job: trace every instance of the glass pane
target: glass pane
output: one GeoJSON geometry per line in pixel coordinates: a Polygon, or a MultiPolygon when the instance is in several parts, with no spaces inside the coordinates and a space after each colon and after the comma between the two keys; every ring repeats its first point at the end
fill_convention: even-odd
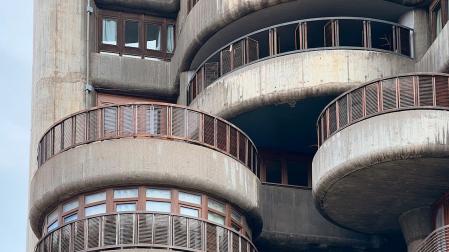
{"type": "Polygon", "coordinates": [[[114,197],[115,199],[126,198],[137,198],[138,196],[138,190],[137,188],[134,188],[130,189],[120,189],[114,190],[114,197]]]}
{"type": "Polygon", "coordinates": [[[222,212],[224,213],[225,211],[225,205],[221,203],[211,199],[208,199],[208,206],[209,208],[217,211],[222,212]]]}
{"type": "Polygon", "coordinates": [[[54,230],[59,226],[57,221],[48,226],[47,230],[49,231],[47,232],[50,232],[54,230]]]}
{"type": "Polygon", "coordinates": [[[136,21],[131,21],[129,20],[125,22],[125,46],[127,47],[131,47],[138,48],[139,46],[139,23],[136,21]]]}
{"type": "Polygon", "coordinates": [[[87,207],[85,210],[85,215],[86,217],[99,214],[106,213],[106,204],[99,204],[101,205],[90,206],[92,207],[87,207]]]}
{"type": "Polygon", "coordinates": [[[58,219],[58,213],[57,209],[56,209],[47,216],[47,223],[52,223],[53,221],[58,219]]]}
{"type": "Polygon", "coordinates": [[[198,218],[199,216],[199,210],[197,209],[188,208],[184,207],[180,207],[180,214],[182,215],[191,216],[189,217],[194,217],[198,218]]]}
{"type": "Polygon", "coordinates": [[[442,21],[442,13],[441,8],[439,5],[434,11],[436,26],[436,34],[437,34],[441,31],[443,26],[442,21]]]}
{"type": "Polygon", "coordinates": [[[200,205],[201,203],[201,196],[193,194],[191,194],[183,192],[179,192],[179,200],[181,201],[200,205]]]}
{"type": "Polygon", "coordinates": [[[78,208],[79,204],[78,200],[74,200],[74,201],[69,202],[63,205],[63,212],[65,212],[78,208]]]}
{"type": "Polygon", "coordinates": [[[167,202],[148,201],[147,201],[146,204],[146,209],[147,211],[158,212],[170,213],[171,211],[171,203],[167,202]]]}
{"type": "Polygon", "coordinates": [[[69,222],[74,221],[78,219],[78,215],[76,213],[65,217],[64,218],[64,224],[69,222]]]}
{"type": "Polygon", "coordinates": [[[225,218],[223,216],[216,214],[212,212],[208,212],[208,220],[209,220],[215,223],[220,225],[224,225],[225,221],[225,218]]]}
{"type": "Polygon", "coordinates": [[[241,220],[241,214],[235,210],[233,208],[231,214],[232,219],[238,221],[236,222],[240,222],[241,220]]]}
{"type": "Polygon", "coordinates": [[[304,163],[292,161],[288,161],[287,164],[287,171],[288,183],[289,185],[304,186],[308,186],[308,182],[309,178],[308,169],[307,163],[304,163]]]}
{"type": "Polygon", "coordinates": [[[275,183],[281,183],[282,179],[281,170],[281,161],[279,160],[275,160],[268,162],[266,169],[266,182],[275,183]]]}
{"type": "Polygon", "coordinates": [[[171,192],[170,190],[158,189],[147,189],[146,192],[146,197],[151,198],[152,198],[171,199],[171,192]]]}
{"type": "Polygon", "coordinates": [[[88,195],[85,197],[85,204],[88,204],[100,201],[102,201],[106,200],[106,192],[101,192],[99,193],[88,195]]]}
{"type": "Polygon", "coordinates": [[[161,50],[161,44],[160,46],[161,38],[161,26],[156,24],[146,24],[146,48],[152,50],[161,50]]]}
{"type": "Polygon", "coordinates": [[[167,28],[167,52],[169,53],[173,53],[174,49],[174,42],[175,44],[174,37],[174,25],[168,25],[167,28]]]}
{"type": "Polygon", "coordinates": [[[103,19],[102,38],[102,43],[104,44],[113,45],[117,45],[117,21],[112,19],[103,19]]]}
{"type": "Polygon", "coordinates": [[[135,211],[136,211],[136,204],[134,203],[125,203],[123,204],[117,204],[116,207],[116,211],[118,212],[135,211]]]}
{"type": "Polygon", "coordinates": [[[239,225],[233,222],[232,221],[231,228],[235,231],[240,232],[241,228],[239,225]]]}

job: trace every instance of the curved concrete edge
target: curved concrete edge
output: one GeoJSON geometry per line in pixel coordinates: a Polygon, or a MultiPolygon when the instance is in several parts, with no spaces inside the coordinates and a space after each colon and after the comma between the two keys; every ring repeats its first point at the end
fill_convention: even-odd
{"type": "Polygon", "coordinates": [[[421,6],[425,4],[430,2],[430,0],[385,0],[387,1],[402,5],[409,6],[421,6]]]}
{"type": "MultiPolygon", "coordinates": [[[[170,83],[177,83],[180,73],[188,69],[190,62],[198,49],[216,32],[225,26],[238,19],[252,12],[275,5],[295,0],[254,0],[250,1],[242,0],[206,0],[198,2],[185,18],[178,18],[178,26],[181,30],[178,35],[176,49],[171,61],[172,63],[170,78],[170,83]]],[[[187,1],[182,1],[181,10],[187,11],[186,9],[187,1]]]]}
{"type": "Polygon", "coordinates": [[[247,65],[228,74],[217,80],[199,94],[190,106],[225,118],[229,118],[264,105],[293,102],[310,97],[337,95],[343,92],[370,80],[413,71],[415,62],[410,58],[386,52],[359,50],[336,50],[321,50],[302,52],[298,52],[271,58],[247,65]]]}
{"type": "Polygon", "coordinates": [[[359,170],[366,169],[374,165],[395,161],[425,158],[449,158],[449,111],[432,109],[419,109],[393,112],[372,117],[347,127],[326,140],[316,153],[312,162],[313,176],[312,174],[313,194],[316,206],[322,214],[330,220],[323,208],[323,201],[328,190],[341,179],[359,170]]]}
{"type": "Polygon", "coordinates": [[[403,235],[407,244],[409,252],[415,252],[426,237],[431,233],[433,229],[432,216],[432,212],[430,207],[421,207],[414,209],[410,210],[404,213],[399,217],[399,221],[403,235]]]}
{"type": "Polygon", "coordinates": [[[172,13],[176,13],[179,9],[180,4],[180,0],[96,0],[97,4],[109,6],[129,8],[135,9],[146,10],[153,12],[172,13]]]}
{"type": "Polygon", "coordinates": [[[248,221],[255,234],[259,232],[261,225],[259,205],[259,193],[260,181],[249,169],[236,160],[222,153],[200,146],[180,141],[173,141],[148,138],[146,139],[123,139],[109,140],[83,145],[62,153],[48,160],[36,173],[32,179],[30,187],[30,204],[29,219],[34,232],[39,235],[39,229],[45,214],[54,206],[62,201],[81,193],[112,186],[127,185],[159,185],[176,187],[200,191],[220,198],[239,207],[246,213],[248,221]]]}
{"type": "Polygon", "coordinates": [[[261,193],[260,197],[262,217],[264,221],[264,225],[261,235],[257,240],[257,244],[276,245],[282,244],[281,247],[288,251],[288,248],[302,247],[304,251],[315,246],[324,245],[331,247],[352,247],[371,248],[379,246],[380,241],[377,236],[368,235],[344,229],[331,223],[321,216],[315,206],[311,191],[307,189],[269,185],[261,185],[261,193]],[[272,203],[276,200],[276,204],[272,203]]]}
{"type": "Polygon", "coordinates": [[[422,58],[417,62],[416,66],[416,70],[424,72],[424,71],[431,72],[449,72],[449,27],[447,24],[438,35],[431,45],[427,50],[422,58]]]}
{"type": "Polygon", "coordinates": [[[169,75],[170,63],[163,61],[156,61],[143,59],[139,59],[122,56],[111,55],[99,53],[91,53],[90,76],[92,82],[95,87],[111,90],[120,90],[141,93],[147,92],[157,96],[172,97],[176,96],[178,94],[178,90],[174,84],[169,84],[169,75]]]}

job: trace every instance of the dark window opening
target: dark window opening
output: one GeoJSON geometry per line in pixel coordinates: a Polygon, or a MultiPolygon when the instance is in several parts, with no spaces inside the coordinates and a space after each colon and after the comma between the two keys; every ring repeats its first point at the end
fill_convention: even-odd
{"type": "Polygon", "coordinates": [[[325,47],[325,39],[324,34],[325,25],[330,21],[311,21],[307,23],[307,48],[314,48],[325,47]]]}
{"type": "Polygon", "coordinates": [[[379,23],[371,22],[371,29],[372,47],[377,49],[381,49],[391,51],[393,51],[394,46],[393,45],[393,29],[392,25],[381,23],[379,23]]]}
{"type": "Polygon", "coordinates": [[[269,51],[269,32],[267,31],[262,31],[264,32],[257,33],[250,36],[248,37],[251,39],[257,41],[258,47],[258,58],[262,58],[270,56],[269,51]]]}
{"type": "Polygon", "coordinates": [[[282,172],[281,161],[279,160],[271,160],[266,166],[266,182],[273,183],[281,183],[282,181],[282,172]]]}
{"type": "Polygon", "coordinates": [[[363,47],[364,45],[364,34],[363,21],[359,20],[340,20],[338,21],[339,25],[339,46],[359,47],[363,47]]]}
{"type": "Polygon", "coordinates": [[[307,165],[304,163],[292,161],[288,161],[287,163],[287,167],[288,183],[290,185],[302,186],[306,187],[309,186],[309,174],[307,165]]]}
{"type": "Polygon", "coordinates": [[[402,28],[398,28],[400,32],[400,52],[405,55],[410,56],[411,56],[411,46],[410,35],[410,31],[406,29],[401,27],[402,28]]]}
{"type": "Polygon", "coordinates": [[[297,47],[295,43],[295,31],[297,27],[297,24],[292,24],[290,25],[282,26],[277,28],[277,40],[278,52],[281,53],[293,51],[297,49],[297,47]]]}
{"type": "Polygon", "coordinates": [[[139,25],[138,21],[133,21],[129,20],[125,22],[125,46],[128,47],[138,48],[139,46],[139,25]]]}

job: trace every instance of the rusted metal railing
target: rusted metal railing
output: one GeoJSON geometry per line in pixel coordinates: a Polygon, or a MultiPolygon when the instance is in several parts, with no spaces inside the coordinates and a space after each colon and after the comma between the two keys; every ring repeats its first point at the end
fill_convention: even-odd
{"type": "Polygon", "coordinates": [[[264,59],[294,52],[303,51],[329,49],[358,49],[384,51],[406,56],[413,57],[413,29],[394,23],[376,19],[352,17],[326,17],[301,20],[280,24],[259,30],[241,37],[229,43],[218,50],[201,63],[190,80],[187,89],[187,99],[189,104],[206,88],[223,75],[243,66],[264,59]]]}
{"type": "Polygon", "coordinates": [[[233,230],[206,220],[182,216],[158,213],[151,213],[147,212],[137,213],[128,212],[96,216],[72,222],[52,231],[41,239],[36,247],[35,252],[67,252],[90,251],[100,251],[127,248],[156,248],[186,251],[215,251],[238,252],[257,252],[256,248],[248,238],[233,230]]]}
{"type": "Polygon", "coordinates": [[[438,229],[435,230],[425,238],[423,242],[419,245],[416,251],[419,252],[444,252],[449,251],[449,225],[438,228],[438,229]]]}
{"type": "Polygon", "coordinates": [[[449,75],[443,74],[421,73],[413,73],[415,74],[402,75],[373,81],[351,90],[341,95],[327,105],[318,118],[317,125],[318,145],[321,146],[329,137],[348,126],[372,116],[384,113],[401,110],[425,108],[449,108],[449,75]]]}
{"type": "Polygon", "coordinates": [[[110,139],[130,137],[153,137],[171,140],[179,140],[201,145],[224,153],[236,159],[245,165],[257,175],[258,168],[258,152],[253,142],[239,129],[230,123],[224,120],[205,113],[174,104],[156,103],[135,104],[115,105],[95,108],[71,115],[56,123],[47,131],[39,142],[38,151],[38,163],[39,167],[52,157],[74,147],[92,142],[110,139]]]}

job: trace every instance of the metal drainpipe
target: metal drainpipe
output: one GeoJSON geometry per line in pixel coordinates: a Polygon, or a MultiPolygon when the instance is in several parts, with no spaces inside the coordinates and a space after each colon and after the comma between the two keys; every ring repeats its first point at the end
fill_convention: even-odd
{"type": "Polygon", "coordinates": [[[92,91],[92,87],[90,83],[90,16],[93,12],[93,8],[91,5],[90,0],[86,0],[86,52],[86,76],[85,93],[84,106],[87,110],[88,109],[89,103],[88,101],[90,92],[92,91]]]}

